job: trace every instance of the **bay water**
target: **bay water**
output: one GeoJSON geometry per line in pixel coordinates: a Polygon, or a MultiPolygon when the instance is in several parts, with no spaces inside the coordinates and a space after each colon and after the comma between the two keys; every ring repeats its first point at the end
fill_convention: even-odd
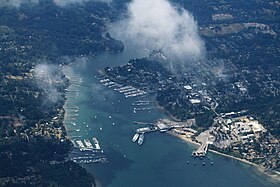
{"type": "Polygon", "coordinates": [[[185,142],[168,134],[156,132],[145,135],[145,140],[142,146],[132,142],[132,138],[136,129],[145,126],[134,124],[133,121],[142,121],[153,122],[158,119],[166,116],[156,109],[133,112],[134,107],[133,103],[138,100],[152,101],[154,96],[150,96],[143,98],[126,98],[121,94],[109,88],[104,86],[100,83],[97,71],[107,66],[113,66],[125,64],[132,58],[138,58],[148,54],[145,50],[141,50],[131,47],[127,47],[124,52],[116,55],[106,53],[94,58],[88,59],[83,63],[74,63],[70,65],[73,74],[81,78],[82,82],[78,90],[78,97],[74,99],[72,98],[67,100],[68,105],[79,107],[78,115],[76,121],[76,125],[67,124],[68,135],[73,138],[78,137],[82,139],[88,139],[97,138],[109,162],[104,164],[100,163],[94,164],[84,164],[83,166],[97,178],[104,187],[179,187],[188,186],[229,187],[233,186],[246,187],[251,187],[275,186],[280,185],[274,182],[267,176],[258,171],[255,167],[212,153],[208,153],[208,157],[202,160],[193,158],[190,156],[193,150],[197,148],[196,146],[185,142]]]}

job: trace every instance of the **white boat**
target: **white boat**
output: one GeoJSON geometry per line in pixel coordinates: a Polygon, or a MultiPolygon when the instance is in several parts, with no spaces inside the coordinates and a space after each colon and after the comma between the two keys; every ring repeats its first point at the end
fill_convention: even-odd
{"type": "Polygon", "coordinates": [[[80,149],[85,149],[85,147],[82,141],[81,140],[77,140],[76,142],[78,145],[80,149]]]}
{"type": "Polygon", "coordinates": [[[91,149],[93,149],[93,147],[91,143],[88,139],[85,139],[84,142],[86,146],[86,148],[91,149]]]}
{"type": "Polygon", "coordinates": [[[94,136],[93,141],[95,145],[95,149],[101,150],[99,149],[101,149],[98,141],[94,136]]]}
{"type": "Polygon", "coordinates": [[[136,142],[139,137],[139,134],[137,132],[133,137],[132,142],[136,142]]]}
{"type": "Polygon", "coordinates": [[[138,144],[141,145],[144,143],[144,133],[143,133],[141,134],[140,135],[138,140],[138,144]]]}

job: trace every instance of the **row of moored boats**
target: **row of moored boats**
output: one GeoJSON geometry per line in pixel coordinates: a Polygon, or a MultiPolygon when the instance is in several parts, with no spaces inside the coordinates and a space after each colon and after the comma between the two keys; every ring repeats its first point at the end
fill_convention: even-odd
{"type": "Polygon", "coordinates": [[[120,84],[116,83],[111,80],[107,78],[105,78],[100,80],[100,83],[110,88],[114,88],[114,90],[119,92],[120,93],[125,94],[123,95],[127,98],[131,97],[142,96],[148,94],[145,91],[138,89],[132,86],[124,86],[120,84]]]}

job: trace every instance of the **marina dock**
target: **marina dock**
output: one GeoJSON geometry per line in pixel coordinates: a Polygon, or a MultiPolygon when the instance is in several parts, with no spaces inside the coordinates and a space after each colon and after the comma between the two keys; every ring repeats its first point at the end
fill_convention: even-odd
{"type": "MultiPolygon", "coordinates": [[[[79,116],[79,107],[73,101],[79,98],[80,92],[80,88],[83,82],[82,78],[74,75],[71,69],[66,66],[62,70],[69,80],[69,86],[65,89],[66,93],[66,101],[64,105],[65,112],[64,121],[66,125],[68,133],[75,132],[71,137],[71,141],[74,146],[73,150],[70,154],[68,160],[81,164],[105,163],[109,162],[108,161],[96,137],[86,139],[82,138],[83,136],[76,132],[82,131],[78,127],[79,127],[77,119],[79,116]]],[[[108,83],[109,86],[113,83],[108,83]]],[[[85,122],[82,123],[86,126],[85,122]]],[[[87,124],[87,128],[90,129],[89,127],[87,124]]]]}
{"type": "MultiPolygon", "coordinates": [[[[143,144],[144,139],[144,134],[153,132],[158,131],[162,133],[173,129],[184,129],[184,130],[189,132],[196,133],[197,131],[191,128],[190,127],[188,124],[186,124],[179,122],[174,122],[170,124],[167,124],[168,121],[164,120],[160,120],[155,123],[141,122],[134,122],[134,124],[147,125],[154,125],[149,127],[144,127],[136,129],[135,133],[132,139],[132,142],[136,142],[138,139],[138,144],[141,145],[143,144]],[[141,138],[141,140],[139,144],[140,136],[141,138]],[[142,135],[143,135],[142,138],[141,135],[142,135]]],[[[203,143],[202,143],[196,151],[193,151],[192,156],[197,157],[205,157],[207,153],[208,149],[208,142],[206,141],[203,143]]]]}
{"type": "Polygon", "coordinates": [[[108,78],[109,77],[102,77],[99,81],[100,83],[109,88],[114,88],[114,90],[122,94],[127,98],[140,96],[144,96],[148,94],[144,91],[136,88],[132,86],[127,85],[123,85],[116,83],[108,78]]]}
{"type": "Polygon", "coordinates": [[[134,124],[143,125],[154,125],[154,123],[145,122],[135,121],[134,124]]]}
{"type": "Polygon", "coordinates": [[[93,140],[93,144],[91,143],[89,139],[79,140],[74,141],[75,144],[76,142],[75,146],[81,150],[79,151],[92,150],[101,150],[101,149],[100,145],[98,141],[95,137],[91,140],[93,140]]]}
{"type": "MultiPolygon", "coordinates": [[[[190,125],[186,122],[174,122],[167,119],[161,119],[154,123],[144,122],[134,122],[134,124],[147,125],[151,125],[148,127],[144,127],[136,129],[135,134],[133,137],[132,141],[135,142],[138,138],[137,134],[140,135],[147,133],[149,133],[153,132],[158,131],[162,133],[170,130],[173,129],[179,128],[180,129],[188,128],[189,131],[191,131],[190,125]]],[[[204,147],[203,150],[205,149],[204,147]]],[[[195,131],[194,129],[193,131],[195,131]]],[[[143,138],[144,140],[144,137],[143,138]]],[[[142,146],[142,143],[141,144],[142,146]]]]}
{"type": "Polygon", "coordinates": [[[106,157],[103,157],[97,158],[93,156],[86,156],[84,157],[73,157],[68,160],[70,160],[76,163],[83,164],[101,163],[108,163],[108,161],[106,157]]]}
{"type": "MultiPolygon", "coordinates": [[[[152,125],[148,127],[144,127],[136,129],[135,133],[132,139],[132,142],[136,142],[138,139],[138,144],[141,145],[143,144],[144,139],[144,134],[147,133],[158,131],[162,133],[169,131],[173,129],[180,129],[186,132],[197,133],[197,131],[191,128],[192,124],[190,121],[186,122],[177,122],[171,121],[167,119],[161,119],[154,123],[144,122],[135,121],[134,124],[145,125],[152,125]],[[140,136],[141,138],[141,140],[140,141],[140,136]],[[143,135],[142,138],[141,135],[142,135],[143,135]]],[[[197,157],[205,157],[207,153],[208,149],[208,142],[207,140],[203,143],[202,143],[196,151],[193,151],[192,156],[197,157]]]]}
{"type": "Polygon", "coordinates": [[[158,129],[155,127],[145,127],[143,128],[138,128],[135,132],[140,134],[141,133],[147,133],[156,131],[158,129]]]}

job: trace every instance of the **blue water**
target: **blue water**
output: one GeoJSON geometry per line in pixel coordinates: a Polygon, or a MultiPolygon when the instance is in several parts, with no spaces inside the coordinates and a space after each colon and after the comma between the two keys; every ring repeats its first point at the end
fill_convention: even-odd
{"type": "MultiPolygon", "coordinates": [[[[147,134],[143,145],[139,146],[131,141],[134,131],[142,125],[133,124],[134,121],[148,121],[152,122],[165,115],[154,109],[149,111],[144,111],[134,114],[132,104],[136,99],[127,99],[122,95],[111,89],[107,88],[100,84],[95,75],[96,70],[109,65],[126,64],[131,57],[140,57],[145,55],[145,51],[138,51],[132,48],[127,48],[123,54],[116,55],[104,54],[88,60],[88,63],[84,66],[78,65],[74,63],[70,66],[74,69],[75,74],[79,76],[84,80],[79,90],[79,97],[74,100],[68,100],[68,103],[79,106],[79,116],[76,121],[77,125],[75,126],[68,125],[69,136],[80,136],[87,138],[97,137],[109,161],[107,164],[102,164],[82,165],[89,171],[100,181],[103,186],[114,187],[164,187],[199,186],[228,187],[232,186],[247,187],[277,186],[277,184],[272,182],[269,177],[259,172],[253,167],[234,160],[210,153],[208,158],[201,160],[192,158],[190,155],[195,147],[167,134],[155,133],[147,134]],[[79,128],[80,132],[70,131],[79,128]],[[205,161],[205,167],[201,164],[205,161]],[[209,164],[213,161],[213,165],[209,164]]],[[[150,100],[153,98],[145,98],[145,100],[150,100]]]]}

